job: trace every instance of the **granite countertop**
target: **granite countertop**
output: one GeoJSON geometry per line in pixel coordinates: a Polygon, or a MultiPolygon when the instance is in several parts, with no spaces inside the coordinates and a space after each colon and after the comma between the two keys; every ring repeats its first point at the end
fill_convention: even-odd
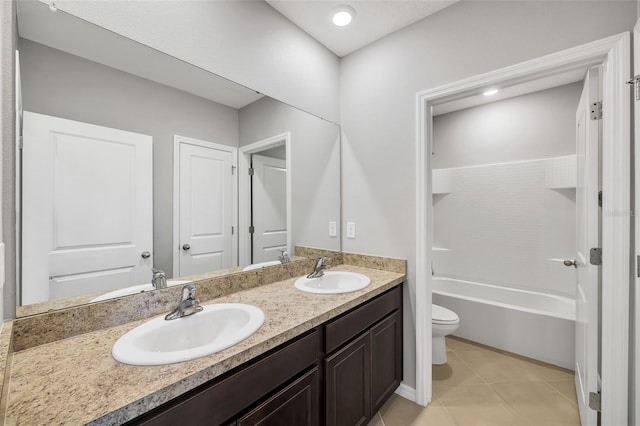
{"type": "Polygon", "coordinates": [[[405,274],[340,264],[333,269],[363,273],[371,278],[371,283],[367,288],[356,292],[336,295],[321,295],[302,292],[293,287],[295,278],[285,280],[220,297],[202,303],[245,303],[257,306],[265,312],[265,323],[256,333],[237,345],[215,354],[194,360],[165,366],[144,367],[121,364],[112,358],[111,349],[116,340],[123,334],[148,320],[141,320],[76,336],[16,352],[9,357],[5,385],[5,425],[57,424],[72,425],[86,424],[99,425],[117,425],[134,418],[325,322],[330,319],[403,282],[405,274]]]}

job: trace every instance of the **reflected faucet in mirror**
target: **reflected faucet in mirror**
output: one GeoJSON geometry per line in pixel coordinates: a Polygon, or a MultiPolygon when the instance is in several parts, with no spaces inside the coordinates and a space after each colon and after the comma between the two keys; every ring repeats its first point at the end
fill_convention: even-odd
{"type": "Polygon", "coordinates": [[[162,289],[167,288],[166,275],[164,271],[158,269],[152,268],[152,279],[151,283],[154,289],[162,289]]]}
{"type": "Polygon", "coordinates": [[[281,264],[289,263],[290,262],[290,258],[288,252],[285,250],[278,250],[282,253],[281,254],[278,258],[281,264]]]}

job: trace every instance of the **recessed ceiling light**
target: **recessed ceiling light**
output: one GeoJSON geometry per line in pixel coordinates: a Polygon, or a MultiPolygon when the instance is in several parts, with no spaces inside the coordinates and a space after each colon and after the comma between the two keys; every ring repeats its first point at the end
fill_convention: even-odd
{"type": "Polygon", "coordinates": [[[334,25],[341,27],[345,26],[351,23],[355,14],[355,10],[348,6],[339,6],[332,11],[331,15],[331,19],[334,25]]]}
{"type": "Polygon", "coordinates": [[[498,89],[490,89],[483,92],[484,97],[485,96],[492,96],[498,93],[498,89]]]}

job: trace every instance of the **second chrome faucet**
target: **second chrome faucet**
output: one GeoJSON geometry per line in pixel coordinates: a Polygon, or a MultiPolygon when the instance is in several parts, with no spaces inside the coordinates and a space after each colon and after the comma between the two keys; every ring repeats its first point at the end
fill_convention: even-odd
{"type": "Polygon", "coordinates": [[[332,267],[324,263],[326,261],[326,257],[318,257],[313,271],[309,274],[308,273],[307,278],[319,278],[323,276],[325,270],[330,268],[332,267]]]}

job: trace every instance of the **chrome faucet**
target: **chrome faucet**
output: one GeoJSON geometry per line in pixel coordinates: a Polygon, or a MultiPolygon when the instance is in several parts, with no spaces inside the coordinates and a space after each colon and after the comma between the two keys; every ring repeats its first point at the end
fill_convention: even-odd
{"type": "Polygon", "coordinates": [[[288,263],[290,262],[290,258],[287,251],[283,250],[277,250],[281,252],[281,254],[278,258],[278,259],[281,263],[282,264],[288,263]]]}
{"type": "Polygon", "coordinates": [[[182,290],[182,297],[180,302],[178,306],[171,312],[165,316],[165,320],[171,320],[179,318],[186,316],[192,315],[203,310],[204,309],[200,304],[199,300],[195,298],[196,292],[196,288],[192,285],[185,285],[182,290]]]}
{"type": "Polygon", "coordinates": [[[157,289],[162,289],[167,288],[166,275],[164,271],[162,270],[152,268],[152,279],[151,283],[154,288],[157,289]]]}
{"type": "Polygon", "coordinates": [[[313,271],[308,275],[307,274],[307,278],[319,278],[323,276],[324,274],[324,270],[331,268],[331,266],[325,264],[326,257],[318,257],[313,271]]]}

